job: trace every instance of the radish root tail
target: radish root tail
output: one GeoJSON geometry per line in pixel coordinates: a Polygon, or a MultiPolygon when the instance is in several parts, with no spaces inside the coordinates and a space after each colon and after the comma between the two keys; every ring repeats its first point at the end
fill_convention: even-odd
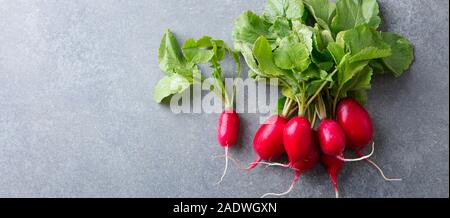
{"type": "Polygon", "coordinates": [[[284,168],[289,168],[297,171],[298,169],[294,167],[289,164],[275,163],[273,163],[261,161],[260,163],[259,161],[259,164],[266,165],[265,169],[272,166],[276,166],[284,168]]]}
{"type": "Polygon", "coordinates": [[[250,166],[247,166],[249,167],[242,169],[246,171],[250,171],[257,167],[258,165],[262,160],[262,159],[261,157],[257,157],[255,161],[250,164],[250,166]]]}
{"type": "Polygon", "coordinates": [[[337,155],[337,159],[338,159],[345,162],[356,162],[364,160],[366,160],[371,157],[374,153],[375,149],[375,143],[372,143],[372,150],[370,154],[363,156],[359,158],[353,159],[348,159],[338,156],[337,155]]]}
{"type": "Polygon", "coordinates": [[[331,175],[332,184],[334,188],[335,194],[336,199],[340,198],[340,195],[339,188],[337,175],[331,174],[330,177],[331,175]]]}
{"type": "Polygon", "coordinates": [[[335,198],[338,199],[340,198],[340,194],[337,186],[334,187],[335,193],[335,198]]]}
{"type": "Polygon", "coordinates": [[[229,148],[227,147],[225,147],[225,165],[223,173],[220,179],[216,184],[218,185],[222,183],[223,180],[226,175],[228,168],[228,164],[229,160],[228,162],[229,157],[228,152],[229,148]]]}
{"type": "Polygon", "coordinates": [[[290,168],[290,165],[288,164],[277,163],[273,163],[261,161],[260,160],[259,164],[266,165],[267,165],[267,167],[273,166],[277,166],[285,168],[290,168]]]}
{"type": "MultiPolygon", "coordinates": [[[[377,169],[385,181],[402,181],[402,179],[400,178],[389,178],[386,176],[385,175],[382,169],[373,161],[369,159],[366,159],[367,162],[377,169]]],[[[363,156],[363,154],[359,151],[356,152],[358,156],[363,156]]]]}
{"type": "MultiPolygon", "coordinates": [[[[238,160],[234,158],[233,157],[232,155],[228,154],[228,159],[232,161],[239,169],[245,168],[243,164],[238,160]]],[[[213,156],[212,158],[213,160],[219,158],[223,158],[227,156],[225,155],[216,155],[218,156],[213,156]]]]}
{"type": "Polygon", "coordinates": [[[261,198],[265,198],[269,196],[275,196],[279,197],[287,195],[293,190],[295,186],[298,182],[300,175],[300,171],[296,171],[296,174],[294,179],[292,183],[287,191],[282,193],[267,193],[261,196],[261,198]]]}

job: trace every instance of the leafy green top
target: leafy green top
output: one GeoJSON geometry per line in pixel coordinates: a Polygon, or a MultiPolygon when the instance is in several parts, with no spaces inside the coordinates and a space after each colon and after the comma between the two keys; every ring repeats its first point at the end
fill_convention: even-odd
{"type": "Polygon", "coordinates": [[[299,104],[300,114],[316,99],[324,97],[325,93],[336,102],[342,97],[351,96],[363,103],[367,101],[367,90],[371,88],[371,81],[374,73],[388,72],[397,77],[401,76],[411,65],[414,57],[412,44],[402,36],[394,33],[384,33],[377,30],[381,22],[379,15],[379,7],[376,0],[338,0],[334,3],[327,0],[267,0],[263,14],[260,16],[250,11],[246,11],[238,17],[233,29],[233,42],[235,47],[243,56],[250,69],[250,76],[256,79],[278,78],[283,89],[283,95],[299,104]]]}
{"type": "Polygon", "coordinates": [[[381,21],[379,14],[379,6],[376,0],[338,0],[334,3],[327,0],[267,0],[262,16],[247,10],[238,17],[232,31],[233,43],[236,51],[230,48],[221,40],[216,40],[206,36],[198,40],[188,39],[181,48],[175,37],[169,30],[164,34],[159,51],[158,60],[161,69],[166,76],[157,83],[154,97],[158,103],[171,95],[182,92],[193,84],[204,79],[197,65],[209,62],[213,70],[212,75],[215,80],[215,90],[227,107],[233,107],[235,88],[231,97],[226,93],[220,63],[227,53],[235,59],[240,77],[239,52],[243,56],[250,70],[249,75],[255,79],[278,78],[284,97],[280,99],[279,107],[284,105],[280,113],[287,115],[292,112],[288,108],[297,103],[299,115],[316,111],[323,115],[326,108],[334,112],[338,100],[349,95],[364,104],[367,100],[367,92],[371,87],[372,76],[382,73],[389,73],[399,78],[412,64],[414,57],[413,45],[400,34],[377,31],[381,21]]]}
{"type": "Polygon", "coordinates": [[[160,45],[158,59],[161,70],[166,73],[165,77],[158,82],[155,88],[154,97],[155,101],[160,103],[168,97],[178,93],[182,93],[193,84],[205,80],[198,67],[199,64],[210,63],[213,70],[212,76],[215,80],[213,91],[217,93],[224,103],[227,108],[233,107],[235,92],[234,88],[231,99],[226,91],[222,76],[222,70],[220,63],[228,53],[235,61],[237,65],[237,70],[238,78],[240,75],[240,67],[239,53],[233,50],[226,45],[224,41],[212,39],[211,37],[205,36],[196,41],[195,39],[188,39],[181,48],[173,33],[168,29],[163,37],[160,45]]]}

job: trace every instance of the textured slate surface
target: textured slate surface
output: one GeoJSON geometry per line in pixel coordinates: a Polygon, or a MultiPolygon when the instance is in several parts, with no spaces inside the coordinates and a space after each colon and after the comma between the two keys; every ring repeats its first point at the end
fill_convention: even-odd
{"type": "MultiPolygon", "coordinates": [[[[232,167],[222,186],[213,185],[221,174],[223,160],[213,160],[209,157],[224,152],[215,142],[216,114],[173,115],[167,106],[155,104],[152,99],[153,87],[162,76],[157,64],[157,50],[163,31],[170,27],[181,40],[206,34],[230,41],[230,33],[235,18],[246,9],[261,11],[263,1],[213,0],[132,0],[124,1],[112,0],[34,1],[0,0],[0,197],[257,197],[266,192],[284,190],[291,183],[292,172],[279,169],[258,170],[245,174],[232,167]]],[[[377,149],[374,159],[383,166],[387,174],[402,177],[405,181],[396,183],[385,183],[374,170],[364,163],[349,164],[343,171],[341,178],[342,195],[346,197],[449,197],[449,191],[449,36],[449,2],[445,0],[414,1],[406,0],[382,0],[383,29],[402,33],[410,39],[416,47],[416,61],[410,71],[399,80],[386,76],[376,78],[368,107],[375,120],[377,149]]],[[[300,185],[289,197],[334,197],[333,191],[323,167],[301,177],[300,185]]],[[[258,122],[258,115],[246,114],[242,116],[243,147],[231,150],[235,157],[249,163],[255,158],[250,144],[258,122]]]]}

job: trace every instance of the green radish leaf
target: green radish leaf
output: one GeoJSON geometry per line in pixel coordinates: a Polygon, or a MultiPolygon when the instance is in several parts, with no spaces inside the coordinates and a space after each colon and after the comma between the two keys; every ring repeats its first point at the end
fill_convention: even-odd
{"type": "Polygon", "coordinates": [[[348,54],[343,57],[343,58],[340,65],[338,67],[338,83],[341,88],[349,81],[358,73],[362,71],[368,64],[370,62],[366,61],[354,62],[350,62],[349,60],[351,56],[348,54]]]}
{"type": "Polygon", "coordinates": [[[368,95],[366,90],[359,90],[355,91],[349,91],[347,94],[347,96],[353,99],[354,99],[359,102],[363,106],[367,104],[368,99],[368,95]]]}
{"type": "Polygon", "coordinates": [[[158,82],[155,88],[154,97],[154,98],[157,103],[161,103],[164,99],[172,95],[184,92],[184,91],[190,87],[191,83],[189,80],[180,75],[176,74],[166,76],[158,82]]]}
{"type": "Polygon", "coordinates": [[[328,44],[334,42],[334,39],[331,32],[328,30],[322,30],[316,25],[314,29],[315,31],[313,37],[313,43],[317,50],[323,53],[323,52],[327,52],[326,51],[328,44]]]}
{"type": "Polygon", "coordinates": [[[235,45],[235,48],[240,47],[235,44],[240,43],[238,44],[244,43],[253,46],[256,41],[260,36],[264,36],[269,37],[270,33],[269,31],[270,25],[267,23],[257,15],[250,11],[246,11],[240,15],[237,19],[233,28],[232,35],[233,41],[235,45]]]}
{"type": "Polygon", "coordinates": [[[284,17],[279,17],[269,29],[270,32],[274,35],[279,38],[283,38],[288,36],[291,34],[291,30],[290,23],[288,19],[284,17]]]}
{"type": "Polygon", "coordinates": [[[326,44],[330,43],[327,40],[329,39],[324,39],[320,33],[321,31],[317,31],[315,35],[314,36],[313,50],[311,54],[311,58],[312,62],[316,64],[321,70],[329,71],[334,65],[333,57],[328,50],[324,49],[324,50],[320,48],[322,43],[326,44]]]}
{"type": "Polygon", "coordinates": [[[308,82],[307,89],[307,95],[309,96],[313,96],[319,89],[322,85],[323,85],[324,81],[320,79],[321,80],[315,80],[309,83],[308,82]]]}
{"type": "Polygon", "coordinates": [[[181,52],[180,47],[177,40],[174,35],[170,30],[167,30],[162,38],[158,54],[158,60],[160,68],[162,71],[169,75],[173,73],[176,68],[179,68],[184,67],[185,62],[181,52]]]}
{"type": "MultiPolygon", "coordinates": [[[[326,83],[325,91],[329,91],[332,97],[340,98],[346,96],[352,96],[363,104],[367,101],[367,90],[370,89],[373,76],[385,72],[390,72],[397,77],[403,74],[405,70],[409,68],[414,58],[413,47],[406,39],[396,33],[382,33],[377,31],[381,20],[379,16],[379,6],[376,0],[338,0],[334,3],[328,0],[267,0],[263,15],[259,16],[252,12],[248,11],[239,16],[233,29],[233,39],[234,47],[241,53],[249,67],[249,77],[259,80],[274,78],[278,78],[282,88],[282,94],[291,98],[314,94],[322,84],[326,83]],[[331,70],[337,70],[332,75],[331,70]]],[[[194,50],[191,54],[183,50],[187,60],[188,65],[206,60],[211,56],[202,50],[213,47],[214,56],[210,59],[212,63],[222,60],[228,48],[217,42],[209,42],[205,38],[204,43],[196,42],[200,51],[194,50]],[[200,44],[209,45],[204,48],[200,44]]],[[[183,61],[181,65],[171,70],[183,76],[189,74],[183,61]]]]}
{"type": "Polygon", "coordinates": [[[367,47],[363,49],[362,50],[351,57],[350,62],[355,62],[369,60],[377,59],[383,57],[387,57],[391,56],[392,53],[391,52],[390,47],[386,47],[385,49],[381,48],[371,47],[367,47]]]}
{"type": "Polygon", "coordinates": [[[391,56],[391,48],[388,44],[384,43],[380,33],[371,28],[367,24],[363,24],[353,29],[346,31],[343,35],[343,39],[346,45],[351,52],[352,56],[349,62],[356,62],[366,60],[376,59],[391,56]]]}
{"type": "Polygon", "coordinates": [[[282,95],[289,98],[294,99],[295,99],[295,94],[293,90],[287,87],[283,87],[281,91],[282,95]]]}
{"type": "Polygon", "coordinates": [[[313,35],[314,33],[312,28],[308,26],[303,24],[299,21],[293,21],[292,24],[293,28],[292,26],[293,31],[297,34],[299,40],[304,44],[305,44],[308,49],[309,52],[312,52],[313,48],[313,35]]]}
{"type": "Polygon", "coordinates": [[[382,19],[378,16],[379,12],[379,8],[378,4],[376,0],[337,0],[336,5],[336,14],[332,21],[331,27],[334,33],[337,33],[354,28],[362,24],[367,24],[372,28],[377,29],[382,19]]]}
{"type": "Polygon", "coordinates": [[[330,29],[331,21],[335,14],[336,4],[332,2],[329,2],[329,0],[304,0],[305,4],[305,6],[314,18],[319,25],[324,29],[328,30],[330,29]]]}
{"type": "Polygon", "coordinates": [[[381,60],[382,59],[378,59],[376,60],[372,60],[369,62],[369,66],[373,69],[375,75],[376,74],[385,74],[386,72],[385,68],[381,60]]]}
{"type": "Polygon", "coordinates": [[[392,50],[392,55],[387,57],[383,57],[382,61],[389,70],[395,77],[399,77],[409,68],[413,61],[414,57],[414,49],[412,44],[402,36],[398,34],[394,33],[387,32],[381,34],[384,41],[391,46],[392,50]]]}
{"type": "Polygon", "coordinates": [[[345,33],[348,31],[343,31],[341,32],[340,32],[336,35],[335,42],[340,46],[344,48],[345,48],[346,44],[344,39],[345,33]]]}
{"type": "Polygon", "coordinates": [[[271,47],[266,37],[262,36],[260,37],[259,37],[255,43],[253,50],[253,54],[257,61],[259,67],[264,74],[269,76],[270,77],[277,77],[283,75],[284,72],[275,65],[271,47]]]}
{"type": "Polygon", "coordinates": [[[305,82],[315,79],[320,79],[321,77],[321,72],[322,72],[318,67],[313,64],[311,64],[306,70],[300,73],[300,77],[299,80],[305,82]]]}
{"type": "Polygon", "coordinates": [[[328,71],[332,69],[334,65],[334,62],[332,61],[322,61],[317,59],[313,57],[312,60],[312,62],[318,66],[321,70],[328,71]]]}
{"type": "Polygon", "coordinates": [[[333,58],[336,64],[339,65],[341,62],[346,53],[343,47],[337,43],[333,42],[332,42],[328,44],[327,49],[329,51],[333,58]]]}
{"type": "Polygon", "coordinates": [[[197,66],[198,65],[192,65],[194,66],[180,68],[176,68],[174,71],[175,73],[173,74],[176,74],[184,78],[190,82],[191,83],[195,82],[194,81],[194,78],[199,78],[197,79],[202,80],[203,78],[200,71],[197,66]]]}
{"type": "Polygon", "coordinates": [[[259,77],[258,73],[250,69],[248,72],[248,77],[254,79],[255,80],[259,80],[259,78],[257,77],[259,77]]]}
{"type": "Polygon", "coordinates": [[[367,66],[360,72],[349,82],[349,86],[347,90],[354,90],[371,89],[371,83],[373,74],[373,70],[371,67],[367,66]]]}
{"type": "Polygon", "coordinates": [[[224,47],[215,47],[216,51],[214,51],[214,55],[213,57],[214,61],[219,62],[223,60],[225,58],[226,54],[226,48],[224,47]]]}
{"type": "Polygon", "coordinates": [[[267,0],[266,3],[265,10],[264,8],[263,16],[268,22],[273,23],[280,17],[284,17],[290,20],[301,19],[304,13],[304,5],[302,0],[267,0]]]}
{"type": "Polygon", "coordinates": [[[253,52],[251,48],[248,44],[242,43],[236,43],[235,45],[235,49],[239,50],[244,58],[247,64],[250,69],[251,73],[249,74],[252,78],[256,78],[256,75],[261,76],[265,76],[264,72],[260,69],[253,55],[253,52]]]}
{"type": "Polygon", "coordinates": [[[198,64],[205,63],[211,60],[211,59],[214,55],[214,52],[211,50],[202,49],[197,42],[193,39],[188,39],[184,44],[182,48],[182,50],[187,62],[194,64],[198,64]]]}
{"type": "Polygon", "coordinates": [[[213,47],[213,41],[212,37],[208,36],[204,36],[200,38],[196,43],[196,45],[200,48],[209,48],[213,47]]]}
{"type": "Polygon", "coordinates": [[[274,57],[275,63],[279,68],[287,70],[295,69],[300,72],[306,70],[311,62],[309,57],[309,53],[308,48],[304,44],[299,42],[295,36],[291,36],[285,38],[281,40],[280,45],[274,52],[274,57]]]}
{"type": "Polygon", "coordinates": [[[327,72],[323,70],[321,70],[320,73],[320,78],[324,81],[333,82],[333,76],[330,72],[330,74],[327,72]]]}
{"type": "Polygon", "coordinates": [[[334,64],[333,57],[329,51],[327,49],[328,44],[334,42],[333,36],[332,36],[330,31],[326,30],[321,30],[317,24],[316,24],[313,30],[314,30],[313,39],[313,48],[311,52],[311,58],[312,62],[316,64],[320,69],[327,71],[333,68],[334,64]]]}

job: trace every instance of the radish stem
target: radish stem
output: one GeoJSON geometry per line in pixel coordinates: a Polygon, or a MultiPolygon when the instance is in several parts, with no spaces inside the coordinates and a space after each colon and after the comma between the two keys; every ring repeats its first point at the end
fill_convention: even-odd
{"type": "Polygon", "coordinates": [[[313,111],[313,117],[311,123],[312,128],[314,128],[317,120],[317,115],[316,110],[312,109],[313,111]]]}
{"type": "Polygon", "coordinates": [[[333,105],[332,111],[333,117],[334,119],[336,116],[336,112],[338,100],[339,100],[341,91],[342,91],[342,87],[341,86],[338,90],[334,100],[333,105]]]}
{"type": "Polygon", "coordinates": [[[285,106],[283,110],[282,115],[283,117],[287,117],[289,113],[290,109],[291,108],[293,103],[294,103],[294,100],[289,98],[286,101],[285,106]]]}
{"type": "Polygon", "coordinates": [[[298,107],[298,103],[293,109],[291,109],[287,116],[287,117],[291,117],[298,109],[299,105],[298,107]]]}
{"type": "MultiPolygon", "coordinates": [[[[326,85],[329,81],[325,81],[312,97],[311,97],[309,101],[307,102],[306,107],[310,107],[309,106],[322,91],[326,85]]],[[[338,71],[336,68],[331,74],[331,77],[335,75],[338,71]]]]}

